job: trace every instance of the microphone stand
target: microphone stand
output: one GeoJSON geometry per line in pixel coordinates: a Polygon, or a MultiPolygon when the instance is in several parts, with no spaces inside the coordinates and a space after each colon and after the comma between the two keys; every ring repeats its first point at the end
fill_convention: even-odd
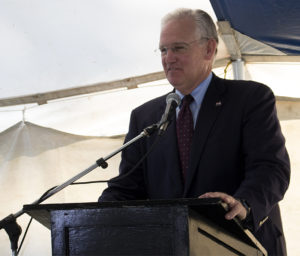
{"type": "MultiPolygon", "coordinates": [[[[53,195],[60,191],[74,182],[80,178],[84,176],[96,168],[101,166],[104,170],[108,165],[106,161],[115,155],[135,142],[146,136],[148,137],[154,133],[159,128],[161,124],[154,124],[144,129],[141,133],[107,156],[103,158],[99,158],[96,163],[92,165],[72,178],[60,185],[51,190],[39,199],[33,202],[32,204],[35,205],[39,204],[53,195]]],[[[0,230],[4,228],[8,235],[10,240],[12,253],[13,256],[17,256],[18,242],[19,237],[22,231],[21,227],[17,224],[16,219],[25,213],[23,209],[14,214],[11,214],[6,217],[0,221],[0,230]]]]}

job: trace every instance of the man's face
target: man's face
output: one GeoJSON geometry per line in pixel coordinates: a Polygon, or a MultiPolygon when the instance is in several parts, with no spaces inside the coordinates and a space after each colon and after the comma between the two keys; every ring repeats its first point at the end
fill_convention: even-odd
{"type": "Polygon", "coordinates": [[[185,95],[190,93],[207,77],[211,70],[211,58],[208,58],[207,53],[208,40],[200,40],[199,36],[196,35],[194,22],[189,18],[181,18],[183,19],[172,20],[165,24],[161,31],[160,40],[160,48],[162,51],[162,64],[167,78],[171,85],[185,95]],[[179,50],[176,50],[177,45],[182,45],[187,47],[183,51],[179,50]],[[171,50],[175,48],[175,52],[171,50]]]}

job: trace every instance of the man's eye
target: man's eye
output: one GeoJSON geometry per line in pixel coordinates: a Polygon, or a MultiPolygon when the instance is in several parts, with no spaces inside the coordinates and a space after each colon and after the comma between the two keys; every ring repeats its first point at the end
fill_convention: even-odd
{"type": "Polygon", "coordinates": [[[160,49],[161,54],[166,54],[167,52],[167,48],[165,47],[161,48],[160,49]]]}
{"type": "Polygon", "coordinates": [[[178,45],[180,46],[174,46],[173,49],[174,52],[180,52],[185,51],[186,47],[182,45],[178,45]]]}

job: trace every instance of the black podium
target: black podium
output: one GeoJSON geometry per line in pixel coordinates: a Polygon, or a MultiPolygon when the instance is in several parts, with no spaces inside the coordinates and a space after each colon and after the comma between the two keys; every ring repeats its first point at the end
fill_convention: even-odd
{"type": "Polygon", "coordinates": [[[93,203],[24,205],[24,211],[51,230],[52,244],[52,255],[116,255],[157,256],[172,255],[176,256],[217,255],[267,255],[266,251],[249,231],[242,228],[237,219],[229,221],[224,219],[227,206],[218,199],[180,199],[176,200],[157,200],[93,203]]]}

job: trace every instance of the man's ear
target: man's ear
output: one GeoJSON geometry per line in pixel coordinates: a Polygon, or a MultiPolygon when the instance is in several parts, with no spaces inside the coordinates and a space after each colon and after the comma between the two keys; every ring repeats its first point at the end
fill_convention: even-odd
{"type": "Polygon", "coordinates": [[[206,59],[209,60],[213,59],[215,56],[216,52],[217,42],[213,39],[208,39],[206,47],[206,59]]]}

